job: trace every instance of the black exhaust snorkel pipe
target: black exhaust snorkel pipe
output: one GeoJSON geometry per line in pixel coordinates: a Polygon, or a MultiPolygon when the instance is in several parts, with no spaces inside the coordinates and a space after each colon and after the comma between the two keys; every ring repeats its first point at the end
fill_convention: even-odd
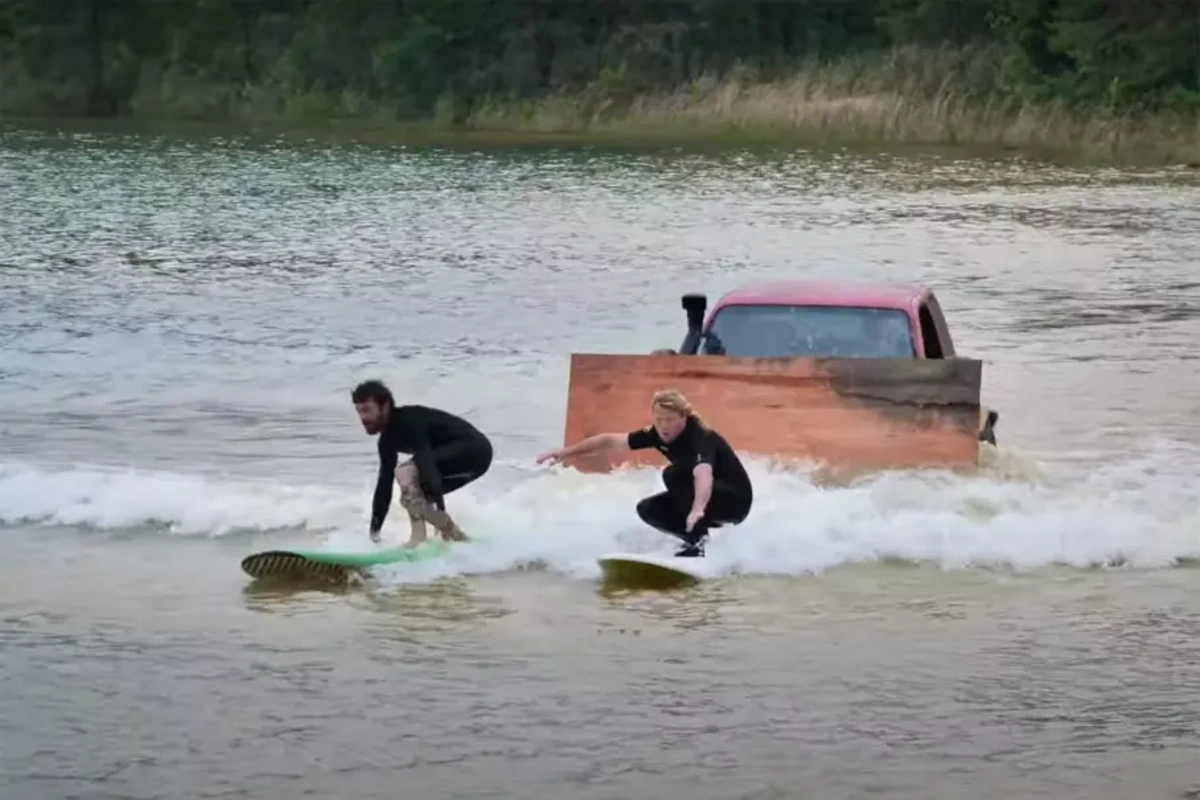
{"type": "Polygon", "coordinates": [[[693,355],[697,353],[701,337],[701,331],[707,304],[706,294],[690,293],[682,296],[682,305],[687,315],[687,333],[679,349],[679,354],[693,355]]]}

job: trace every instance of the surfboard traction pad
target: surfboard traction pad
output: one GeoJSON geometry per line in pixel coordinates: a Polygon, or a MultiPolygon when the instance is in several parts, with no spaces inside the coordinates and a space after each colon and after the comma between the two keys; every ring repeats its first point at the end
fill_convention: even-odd
{"type": "Polygon", "coordinates": [[[362,574],[365,568],[320,562],[292,552],[278,550],[258,553],[245,557],[241,562],[241,567],[246,574],[256,579],[271,578],[313,579],[337,583],[347,583],[352,574],[362,574]]]}

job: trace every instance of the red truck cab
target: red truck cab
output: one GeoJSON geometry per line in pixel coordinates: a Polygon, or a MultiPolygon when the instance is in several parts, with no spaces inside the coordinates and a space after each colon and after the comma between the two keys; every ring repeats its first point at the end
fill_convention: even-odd
{"type": "MultiPolygon", "coordinates": [[[[702,294],[685,294],[681,300],[688,319],[688,331],[677,353],[684,355],[720,355],[755,358],[898,358],[933,359],[955,358],[956,353],[951,333],[935,293],[930,288],[906,284],[859,283],[813,280],[783,280],[738,288],[721,297],[705,320],[707,297],[702,294]]],[[[995,444],[994,428],[999,413],[987,409],[979,429],[979,440],[995,444]]]]}

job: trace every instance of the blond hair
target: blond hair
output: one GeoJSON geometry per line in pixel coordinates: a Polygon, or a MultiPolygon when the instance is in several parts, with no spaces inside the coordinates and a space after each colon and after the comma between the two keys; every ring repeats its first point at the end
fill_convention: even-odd
{"type": "Polygon", "coordinates": [[[697,422],[703,424],[703,421],[695,411],[688,400],[680,391],[673,389],[667,389],[655,392],[652,402],[652,408],[659,408],[681,414],[693,418],[697,422]]]}

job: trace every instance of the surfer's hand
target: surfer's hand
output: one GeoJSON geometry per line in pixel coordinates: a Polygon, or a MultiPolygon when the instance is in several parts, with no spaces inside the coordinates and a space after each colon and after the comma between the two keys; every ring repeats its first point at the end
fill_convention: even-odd
{"type": "Polygon", "coordinates": [[[553,450],[542,453],[536,459],[536,464],[541,464],[545,462],[552,464],[558,463],[562,458],[562,450],[553,450]]]}
{"type": "Polygon", "coordinates": [[[686,532],[690,533],[698,521],[704,516],[704,510],[697,510],[693,509],[688,515],[686,519],[686,532]]]}

